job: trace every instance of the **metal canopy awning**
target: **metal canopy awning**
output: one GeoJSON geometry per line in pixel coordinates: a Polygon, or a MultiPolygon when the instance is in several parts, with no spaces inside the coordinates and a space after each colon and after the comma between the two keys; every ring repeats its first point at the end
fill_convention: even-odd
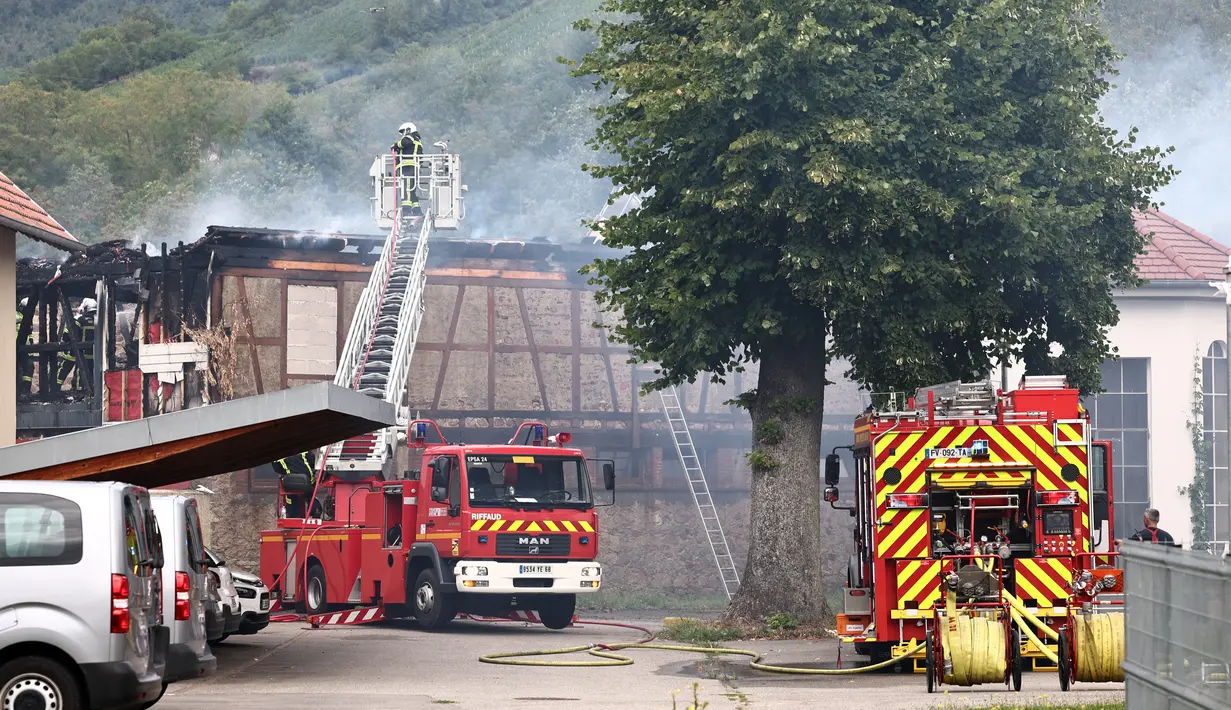
{"type": "Polygon", "coordinates": [[[153,488],[249,468],[395,424],[395,411],[393,405],[329,383],[321,383],[128,422],[118,423],[0,449],[0,478],[44,480],[101,480],[126,482],[153,488]]]}

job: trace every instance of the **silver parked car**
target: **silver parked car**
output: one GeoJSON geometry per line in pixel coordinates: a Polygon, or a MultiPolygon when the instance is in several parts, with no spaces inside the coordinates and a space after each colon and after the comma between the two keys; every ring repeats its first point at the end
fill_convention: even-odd
{"type": "Polygon", "coordinates": [[[170,639],[164,684],[211,674],[216,670],[217,661],[207,643],[206,622],[206,604],[208,600],[208,581],[199,514],[196,501],[186,496],[154,495],[152,505],[162,532],[164,556],[163,579],[163,618],[170,630],[170,639]]]}
{"type": "Polygon", "coordinates": [[[0,480],[0,613],[0,708],[124,708],[155,703],[161,695],[170,630],[159,624],[160,566],[157,528],[146,489],[118,483],[20,481],[0,480]]]}

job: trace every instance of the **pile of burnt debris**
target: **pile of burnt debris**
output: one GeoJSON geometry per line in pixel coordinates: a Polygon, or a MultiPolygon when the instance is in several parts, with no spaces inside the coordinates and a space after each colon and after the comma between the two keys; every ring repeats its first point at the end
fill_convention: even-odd
{"type": "Polygon", "coordinates": [[[133,247],[132,243],[124,240],[116,240],[89,245],[84,251],[73,253],[62,259],[24,258],[17,261],[18,282],[50,284],[62,280],[95,280],[101,276],[130,273],[146,264],[150,256],[144,251],[133,247]]]}

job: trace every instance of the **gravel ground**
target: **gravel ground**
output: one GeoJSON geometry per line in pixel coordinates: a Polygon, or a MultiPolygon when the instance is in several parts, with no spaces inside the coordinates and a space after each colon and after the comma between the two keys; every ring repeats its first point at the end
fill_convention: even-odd
{"type": "MultiPolygon", "coordinates": [[[[274,624],[256,636],[234,637],[214,649],[220,663],[216,676],[171,686],[158,710],[344,708],[348,710],[451,707],[488,710],[495,708],[672,708],[674,696],[680,709],[691,705],[693,683],[710,710],[758,708],[839,707],[843,710],[872,710],[973,707],[1054,701],[1075,704],[1124,700],[1123,684],[1080,685],[1072,693],[1061,694],[1054,673],[1026,674],[1021,694],[1005,693],[1002,685],[950,689],[947,693],[928,696],[922,675],[882,673],[834,677],[816,677],[769,674],[750,670],[743,658],[720,659],[689,653],[646,649],[626,651],[636,662],[630,666],[599,668],[537,668],[480,664],[480,654],[639,640],[636,631],[600,626],[583,626],[557,632],[518,623],[488,624],[461,620],[442,632],[425,633],[405,622],[318,630],[305,629],[302,624],[274,624]]],[[[772,641],[764,642],[732,642],[729,646],[759,651],[769,662],[833,668],[837,659],[836,641],[772,641]]],[[[657,628],[670,612],[591,614],[594,620],[629,622],[657,628]]],[[[859,658],[843,653],[846,667],[859,658]]],[[[582,654],[571,658],[597,660],[582,654]]]]}

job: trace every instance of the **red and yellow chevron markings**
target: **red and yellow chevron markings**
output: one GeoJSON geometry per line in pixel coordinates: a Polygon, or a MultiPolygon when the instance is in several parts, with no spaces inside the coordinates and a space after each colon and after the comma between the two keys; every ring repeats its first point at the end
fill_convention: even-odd
{"type": "Polygon", "coordinates": [[[589,522],[505,520],[473,520],[470,531],[513,532],[595,532],[593,527],[589,522]]]}
{"type": "MultiPolygon", "coordinates": [[[[970,464],[1032,465],[1037,486],[1044,490],[1076,490],[1082,503],[1076,535],[1082,542],[1082,551],[1089,551],[1088,530],[1087,451],[1085,447],[1068,445],[1056,446],[1050,426],[1045,424],[941,426],[922,432],[888,432],[873,440],[876,476],[877,556],[884,558],[908,559],[927,557],[929,522],[926,509],[888,509],[887,501],[889,494],[923,492],[927,488],[929,472],[941,470],[947,465],[957,467],[970,464]],[[988,440],[988,456],[977,459],[926,459],[926,449],[962,447],[975,440],[988,440]],[[1065,481],[1061,471],[1066,464],[1073,464],[1077,471],[1076,481],[1065,481]],[[900,471],[900,480],[891,484],[884,476],[893,467],[900,471]]],[[[971,486],[980,481],[992,486],[1021,487],[1030,475],[1028,471],[975,471],[961,475],[955,470],[933,478],[935,484],[948,488],[971,486]]],[[[1059,424],[1059,438],[1062,443],[1081,441],[1083,423],[1059,424]]]]}
{"type": "Polygon", "coordinates": [[[1019,488],[1029,484],[1032,474],[1028,471],[945,471],[933,467],[930,472],[933,484],[941,488],[969,488],[977,484],[993,487],[1019,488]]]}
{"type": "Polygon", "coordinates": [[[887,498],[890,493],[916,493],[926,489],[926,472],[929,461],[923,457],[923,449],[962,445],[977,428],[971,427],[939,427],[933,431],[885,435],[876,441],[876,450],[884,454],[883,459],[879,454],[876,467],[878,481],[882,484],[876,494],[877,515],[880,522],[877,544],[877,555],[883,558],[918,558],[927,556],[929,547],[929,518],[927,509],[887,509],[887,498]],[[896,483],[888,483],[883,476],[891,468],[898,468],[902,478],[896,483]]]}
{"type": "Polygon", "coordinates": [[[942,564],[941,560],[897,560],[896,565],[897,606],[891,613],[891,618],[933,618],[934,608],[941,598],[942,564]]]}
{"type": "MultiPolygon", "coordinates": [[[[1067,606],[1067,600],[1070,594],[1073,572],[1071,566],[1071,560],[1063,558],[1024,558],[1015,560],[1015,595],[1025,606],[1038,608],[1040,613],[1046,615],[1052,613],[1055,606],[1067,606]]],[[[1068,612],[1053,612],[1063,614],[1068,612]]]]}

